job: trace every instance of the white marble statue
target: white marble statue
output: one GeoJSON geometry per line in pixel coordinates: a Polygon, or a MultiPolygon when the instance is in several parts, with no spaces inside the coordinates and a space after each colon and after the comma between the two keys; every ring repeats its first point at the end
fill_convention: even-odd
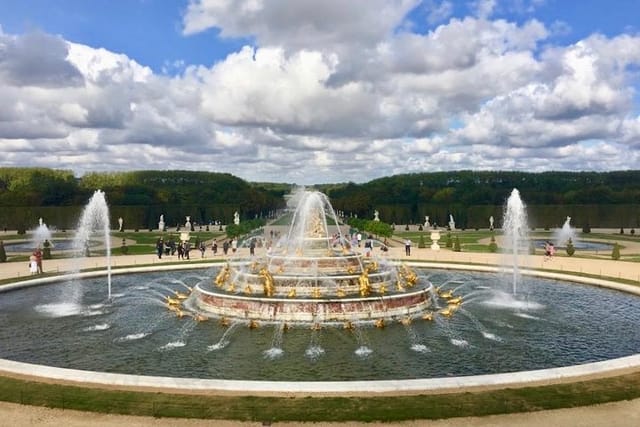
{"type": "Polygon", "coordinates": [[[380,211],[376,210],[374,212],[374,221],[380,221],[379,216],[379,212],[380,211]]]}
{"type": "Polygon", "coordinates": [[[424,228],[429,228],[430,226],[430,218],[427,214],[427,216],[425,216],[424,228]]]}
{"type": "Polygon", "coordinates": [[[234,216],[234,220],[233,220],[235,225],[239,225],[240,223],[240,216],[238,211],[235,211],[234,216]]]}
{"type": "Polygon", "coordinates": [[[491,216],[489,218],[489,225],[490,225],[489,229],[492,230],[494,229],[494,218],[495,217],[491,216]]]}

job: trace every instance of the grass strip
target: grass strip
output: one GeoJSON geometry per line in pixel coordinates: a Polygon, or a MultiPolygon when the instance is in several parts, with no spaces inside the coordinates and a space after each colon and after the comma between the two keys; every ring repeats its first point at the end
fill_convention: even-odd
{"type": "Polygon", "coordinates": [[[289,421],[356,421],[363,422],[384,421],[388,422],[421,419],[433,419],[523,412],[582,406],[632,399],[640,397],[640,371],[628,375],[563,384],[494,390],[490,391],[402,396],[342,397],[276,397],[211,395],[129,391],[46,383],[0,376],[0,400],[22,404],[105,413],[162,417],[190,418],[280,422],[289,421]]]}

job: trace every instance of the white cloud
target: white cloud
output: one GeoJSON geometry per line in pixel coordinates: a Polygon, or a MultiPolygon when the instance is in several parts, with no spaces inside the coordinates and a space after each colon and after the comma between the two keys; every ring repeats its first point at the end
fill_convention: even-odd
{"type": "MultiPolygon", "coordinates": [[[[535,18],[521,24],[491,17],[498,4],[486,1],[476,2],[479,17],[453,18],[423,35],[404,24],[416,1],[339,2],[229,1],[192,1],[184,17],[184,32],[190,34],[215,27],[228,37],[255,36],[256,45],[241,48],[209,67],[179,62],[165,66],[185,70],[180,75],[157,74],[123,54],[69,42],[47,34],[8,35],[0,32],[0,141],[4,155],[0,165],[41,165],[82,171],[116,169],[191,169],[229,172],[251,180],[307,183],[366,180],[395,173],[459,169],[520,169],[524,170],[637,168],[640,146],[640,123],[635,89],[640,58],[640,37],[625,34],[613,38],[595,35],[568,46],[549,45],[550,29],[535,18]],[[37,71],[30,67],[41,56],[37,71]]],[[[451,1],[432,2],[442,21],[450,14],[451,1]]],[[[524,9],[537,6],[535,2],[522,2],[524,9]]]]}

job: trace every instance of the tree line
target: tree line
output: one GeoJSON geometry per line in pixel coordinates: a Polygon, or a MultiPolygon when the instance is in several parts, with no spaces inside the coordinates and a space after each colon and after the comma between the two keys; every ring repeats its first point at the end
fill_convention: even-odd
{"type": "MultiPolygon", "coordinates": [[[[640,225],[640,171],[586,172],[546,172],[464,171],[403,174],[380,178],[364,183],[320,184],[313,186],[327,194],[335,209],[343,211],[349,216],[372,219],[374,210],[379,210],[383,222],[400,224],[423,222],[426,215],[433,221],[445,226],[449,213],[454,216],[461,227],[484,227],[489,215],[499,219],[504,202],[514,188],[518,188],[526,204],[532,208],[533,215],[539,226],[556,226],[549,221],[562,210],[567,216],[573,213],[592,226],[634,226],[640,225]]],[[[93,172],[77,178],[72,171],[43,168],[0,168],[0,225],[11,227],[20,217],[45,216],[57,215],[61,221],[75,213],[78,207],[84,206],[96,189],[105,191],[114,216],[125,216],[129,225],[143,228],[154,226],[160,214],[168,215],[168,224],[180,222],[187,213],[201,223],[213,217],[229,224],[234,211],[240,211],[243,220],[265,217],[284,206],[284,195],[290,192],[294,185],[279,183],[251,183],[227,173],[188,171],[159,171],[93,172]]]]}

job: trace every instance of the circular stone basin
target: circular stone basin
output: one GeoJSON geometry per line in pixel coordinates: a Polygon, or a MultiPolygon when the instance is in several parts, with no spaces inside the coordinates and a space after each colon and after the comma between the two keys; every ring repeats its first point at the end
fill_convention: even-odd
{"type": "MultiPolygon", "coordinates": [[[[11,243],[12,242],[7,243],[5,240],[4,246],[7,252],[29,252],[35,250],[34,243],[30,241],[11,243]]],[[[71,250],[73,246],[73,239],[64,239],[60,240],[54,239],[52,242],[52,250],[60,251],[65,250],[71,250]]],[[[91,244],[95,246],[95,243],[91,244]]]]}
{"type": "MultiPolygon", "coordinates": [[[[613,247],[613,244],[604,242],[587,241],[581,240],[577,240],[573,242],[575,250],[596,251],[611,251],[613,247]]],[[[544,248],[547,241],[547,239],[534,239],[534,243],[537,248],[544,248]]],[[[556,249],[563,249],[567,248],[563,245],[555,245],[556,249]]]]}
{"type": "Polygon", "coordinates": [[[347,330],[337,327],[323,327],[320,331],[301,327],[284,330],[281,324],[262,324],[254,330],[241,321],[224,326],[216,319],[198,322],[192,316],[179,318],[164,305],[165,296],[214,280],[218,268],[206,270],[171,271],[113,276],[113,302],[106,302],[106,278],[72,280],[7,292],[0,299],[0,357],[16,361],[93,371],[171,377],[251,380],[334,381],[430,378],[500,373],[558,367],[623,357],[640,352],[640,298],[616,291],[572,283],[524,276],[518,284],[516,295],[504,292],[513,285],[498,274],[417,269],[421,278],[464,298],[461,306],[450,318],[435,312],[432,321],[415,320],[411,323],[391,322],[382,330],[369,325],[347,330]]]}

